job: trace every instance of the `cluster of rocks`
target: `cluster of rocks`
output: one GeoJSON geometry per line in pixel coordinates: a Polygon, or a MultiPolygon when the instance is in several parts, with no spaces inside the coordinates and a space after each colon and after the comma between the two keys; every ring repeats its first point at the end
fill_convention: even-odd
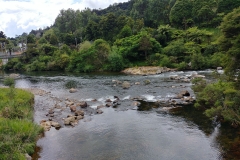
{"type": "MultiPolygon", "coordinates": [[[[106,107],[118,107],[116,106],[120,105],[119,100],[120,99],[116,96],[115,95],[113,100],[109,99],[106,100],[104,105],[100,105],[95,109],[89,107],[88,103],[84,101],[71,100],[67,98],[66,97],[65,101],[58,100],[60,103],[61,101],[63,106],[56,104],[55,105],[53,108],[49,109],[46,115],[48,118],[48,120],[42,120],[40,123],[40,124],[44,129],[45,131],[49,131],[51,127],[55,127],[57,129],[61,128],[63,124],[64,125],[68,125],[73,126],[77,125],[79,120],[84,119],[85,112],[89,113],[90,114],[101,114],[104,112],[100,109],[106,107]],[[64,114],[65,113],[69,112],[73,114],[69,114],[65,117],[59,118],[58,116],[61,115],[63,110],[65,110],[64,114]],[[56,122],[52,119],[58,119],[59,122],[56,122]],[[60,115],[59,113],[60,111],[60,115]]],[[[92,102],[98,101],[96,100],[92,100],[92,102]]]]}
{"type": "Polygon", "coordinates": [[[171,98],[165,101],[162,101],[158,102],[162,108],[163,111],[169,111],[169,110],[181,107],[185,105],[190,105],[194,103],[195,102],[195,98],[191,96],[189,92],[186,90],[181,91],[178,95],[177,93],[177,96],[171,98]]]}
{"type": "Polygon", "coordinates": [[[61,125],[57,122],[56,122],[49,120],[43,120],[40,122],[40,126],[42,126],[44,130],[45,131],[49,131],[51,127],[55,127],[57,129],[61,128],[61,125]]]}
{"type": "MultiPolygon", "coordinates": [[[[110,99],[108,99],[104,102],[106,103],[105,106],[107,107],[111,107],[115,108],[122,103],[119,102],[119,100],[118,96],[114,96],[114,100],[113,101],[110,99]]],[[[103,105],[99,105],[101,106],[97,106],[97,109],[99,109],[103,107],[103,105]]]]}
{"type": "Polygon", "coordinates": [[[205,76],[204,75],[200,75],[196,73],[194,73],[191,75],[182,76],[174,75],[170,76],[170,79],[173,80],[177,80],[181,82],[186,82],[187,83],[191,82],[192,79],[199,78],[205,78],[205,76]]]}
{"type": "Polygon", "coordinates": [[[123,73],[135,75],[154,75],[163,73],[173,71],[176,69],[171,69],[166,67],[150,66],[144,66],[142,67],[138,67],[128,68],[122,71],[123,73]]]}
{"type": "MultiPolygon", "coordinates": [[[[141,83],[140,82],[136,82],[131,84],[131,83],[127,81],[122,81],[124,82],[117,80],[112,80],[113,84],[114,82],[113,86],[118,86],[119,85],[124,89],[129,89],[131,86],[136,85],[141,85],[141,83]]],[[[143,84],[146,85],[150,84],[152,82],[148,79],[147,79],[143,81],[143,84]]]]}

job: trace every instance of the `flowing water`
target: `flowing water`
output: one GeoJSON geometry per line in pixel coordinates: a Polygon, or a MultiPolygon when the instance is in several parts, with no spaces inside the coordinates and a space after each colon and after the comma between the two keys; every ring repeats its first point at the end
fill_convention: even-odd
{"type": "MultiPolygon", "coordinates": [[[[219,134],[219,127],[206,120],[205,116],[191,106],[186,106],[178,108],[170,112],[164,110],[162,106],[150,107],[146,110],[141,111],[134,106],[132,106],[133,98],[137,97],[142,99],[142,106],[150,106],[154,105],[156,101],[166,101],[175,96],[182,90],[188,90],[192,96],[191,83],[182,83],[168,79],[172,75],[178,75],[183,76],[192,74],[192,72],[174,72],[151,76],[135,76],[119,74],[100,73],[88,74],[75,74],[55,72],[34,73],[21,74],[21,78],[16,81],[16,87],[25,88],[38,88],[50,93],[48,94],[35,96],[35,113],[34,122],[39,123],[42,119],[47,119],[46,114],[50,108],[57,104],[60,105],[67,99],[86,101],[90,106],[83,119],[74,127],[64,126],[62,123],[62,117],[66,117],[70,113],[67,109],[64,111],[56,109],[54,119],[62,124],[62,128],[58,130],[52,128],[44,134],[42,138],[38,140],[35,154],[33,155],[33,159],[46,160],[147,160],[215,160],[222,159],[222,147],[217,138],[219,134]],[[97,106],[104,104],[107,99],[114,99],[114,96],[118,96],[120,100],[120,105],[115,108],[111,107],[102,109],[104,113],[98,115],[93,113],[97,106]],[[129,89],[123,89],[120,85],[116,85],[115,80],[122,81],[127,81],[132,84],[129,89]],[[75,87],[78,91],[75,93],[68,93],[70,87],[75,87]],[[150,80],[151,84],[145,85],[144,80],[150,80]],[[140,85],[135,85],[135,82],[140,82],[140,85]]],[[[210,71],[203,71],[198,74],[210,75],[210,71]]]]}

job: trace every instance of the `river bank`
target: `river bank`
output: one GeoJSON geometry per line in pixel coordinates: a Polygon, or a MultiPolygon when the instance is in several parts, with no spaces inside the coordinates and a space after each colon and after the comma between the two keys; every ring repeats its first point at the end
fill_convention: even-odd
{"type": "Polygon", "coordinates": [[[41,127],[36,124],[32,122],[33,118],[33,108],[34,96],[28,92],[24,91],[20,89],[10,88],[0,88],[0,95],[1,99],[0,104],[0,138],[1,144],[0,155],[0,159],[5,160],[11,159],[13,160],[32,159],[29,155],[33,154],[36,142],[38,136],[42,131],[41,127]]]}

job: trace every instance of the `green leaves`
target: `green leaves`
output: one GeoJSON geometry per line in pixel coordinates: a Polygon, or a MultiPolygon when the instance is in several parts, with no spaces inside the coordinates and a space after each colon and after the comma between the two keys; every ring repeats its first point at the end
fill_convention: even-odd
{"type": "Polygon", "coordinates": [[[218,81],[218,82],[210,84],[203,86],[201,86],[201,83],[196,83],[194,87],[195,88],[199,88],[200,85],[201,89],[199,93],[197,93],[197,100],[195,105],[194,106],[198,108],[206,108],[205,113],[207,116],[212,118],[216,116],[218,117],[222,116],[225,121],[233,123],[234,122],[235,124],[240,125],[240,107],[239,109],[240,102],[239,97],[240,95],[240,91],[236,90],[234,84],[235,83],[218,81]]]}

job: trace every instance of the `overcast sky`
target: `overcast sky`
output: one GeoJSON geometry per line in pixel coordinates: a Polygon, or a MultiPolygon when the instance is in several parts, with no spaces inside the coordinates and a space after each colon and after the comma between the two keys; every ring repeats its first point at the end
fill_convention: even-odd
{"type": "Polygon", "coordinates": [[[15,37],[16,35],[20,35],[24,32],[29,33],[32,29],[36,29],[43,28],[49,26],[53,24],[55,19],[60,12],[61,9],[66,9],[70,8],[83,10],[86,6],[92,9],[107,8],[110,4],[122,2],[126,2],[129,0],[0,0],[0,31],[3,31],[7,37],[15,37]]]}

